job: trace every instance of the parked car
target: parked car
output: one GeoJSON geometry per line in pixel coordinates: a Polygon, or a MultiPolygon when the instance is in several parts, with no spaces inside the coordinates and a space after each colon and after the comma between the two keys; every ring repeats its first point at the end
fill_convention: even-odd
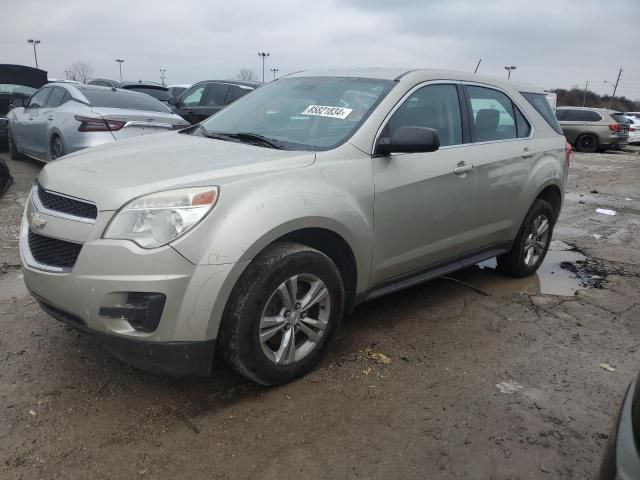
{"type": "Polygon", "coordinates": [[[139,81],[137,82],[121,82],[120,87],[118,88],[135,91],[149,95],[164,103],[165,105],[169,105],[169,101],[172,97],[168,87],[152,82],[147,82],[139,81]]]}
{"type": "Polygon", "coordinates": [[[86,84],[91,85],[103,86],[113,88],[120,88],[121,82],[117,80],[101,78],[95,78],[97,79],[93,79],[86,84]]]}
{"type": "Polygon", "coordinates": [[[640,116],[638,117],[633,116],[629,115],[625,115],[629,122],[629,133],[628,144],[640,144],[640,116]]]}
{"type": "Polygon", "coordinates": [[[557,107],[556,116],[569,143],[579,152],[592,153],[599,150],[603,151],[609,149],[621,149],[627,146],[628,142],[629,125],[627,120],[622,113],[607,109],[582,107],[557,107]]]}
{"type": "Polygon", "coordinates": [[[192,86],[190,85],[169,85],[168,88],[172,99],[176,99],[185,91],[192,86]]]}
{"type": "Polygon", "coordinates": [[[60,83],[49,84],[35,92],[25,104],[10,111],[8,115],[9,127],[9,151],[12,159],[19,160],[25,155],[41,161],[49,161],[82,149],[127,138],[185,127],[187,123],[160,102],[144,94],[95,86],[60,83]]]}
{"type": "Polygon", "coordinates": [[[610,434],[601,465],[599,480],[635,480],[640,478],[640,375],[627,389],[611,434],[610,434]]]}
{"type": "Polygon", "coordinates": [[[640,119],[640,112],[624,112],[624,115],[627,116],[631,116],[635,118],[640,119]]]}
{"type": "Polygon", "coordinates": [[[259,87],[261,84],[257,82],[243,81],[221,81],[211,80],[196,83],[186,91],[175,101],[171,101],[174,112],[192,124],[197,123],[216,113],[227,105],[233,102],[239,98],[259,87]]]}
{"type": "Polygon", "coordinates": [[[31,193],[21,226],[20,247],[25,283],[46,313],[92,335],[118,357],[145,369],[177,375],[210,373],[215,348],[240,373],[264,385],[282,384],[312,370],[345,314],[363,302],[494,257],[503,273],[521,278],[534,273],[544,260],[561,207],[568,174],[570,150],[542,89],[470,74],[433,70],[374,70],[298,73],[270,82],[199,124],[182,130],[89,150],[44,166],[31,193]]]}
{"type": "Polygon", "coordinates": [[[8,125],[7,115],[10,110],[16,106],[12,102],[12,98],[16,101],[21,101],[28,98],[39,88],[47,83],[47,72],[43,70],[21,65],[5,64],[0,64],[0,142],[4,143],[7,139],[8,125]]]}

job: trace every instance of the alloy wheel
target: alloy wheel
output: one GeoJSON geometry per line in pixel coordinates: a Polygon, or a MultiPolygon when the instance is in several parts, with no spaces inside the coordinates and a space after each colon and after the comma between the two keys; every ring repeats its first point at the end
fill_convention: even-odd
{"type": "Polygon", "coordinates": [[[530,267],[536,264],[540,259],[544,253],[549,241],[550,226],[549,219],[544,215],[540,215],[535,217],[530,226],[530,231],[524,243],[524,264],[530,267]]]}
{"type": "Polygon", "coordinates": [[[323,281],[315,275],[309,274],[299,274],[291,277],[281,284],[271,295],[264,309],[260,320],[259,331],[260,342],[263,352],[269,360],[277,365],[287,365],[302,360],[310,354],[324,336],[328,328],[331,309],[331,298],[328,289],[323,281]]]}

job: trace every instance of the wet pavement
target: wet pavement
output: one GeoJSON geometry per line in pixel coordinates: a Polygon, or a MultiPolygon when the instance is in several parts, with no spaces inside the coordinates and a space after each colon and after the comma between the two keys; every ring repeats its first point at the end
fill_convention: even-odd
{"type": "Polygon", "coordinates": [[[440,279],[364,304],[346,318],[332,346],[318,369],[299,381],[279,388],[261,388],[236,375],[218,360],[211,378],[177,380],[148,375],[116,361],[86,337],[46,316],[20,286],[17,232],[26,194],[40,166],[34,162],[8,162],[17,182],[0,202],[0,479],[289,479],[578,479],[593,478],[624,390],[640,369],[640,199],[637,182],[640,177],[640,156],[635,152],[574,155],[565,205],[554,235],[557,241],[537,276],[517,281],[500,276],[491,261],[451,276],[459,282],[440,279]],[[598,208],[616,210],[615,217],[596,213],[598,208]]]}

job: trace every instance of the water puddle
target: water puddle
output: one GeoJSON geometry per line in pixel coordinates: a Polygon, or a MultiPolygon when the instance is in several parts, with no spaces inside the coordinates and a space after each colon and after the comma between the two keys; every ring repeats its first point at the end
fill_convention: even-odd
{"type": "Polygon", "coordinates": [[[29,295],[24,283],[22,272],[19,270],[12,270],[7,273],[0,276],[0,301],[8,300],[14,297],[23,297],[29,295]]]}
{"type": "Polygon", "coordinates": [[[515,293],[548,294],[567,296],[573,296],[578,291],[595,286],[603,279],[586,268],[586,257],[562,242],[553,242],[543,263],[536,274],[525,278],[512,278],[503,275],[496,270],[496,259],[491,259],[480,263],[450,276],[455,279],[471,285],[487,293],[500,296],[507,296],[515,293]]]}

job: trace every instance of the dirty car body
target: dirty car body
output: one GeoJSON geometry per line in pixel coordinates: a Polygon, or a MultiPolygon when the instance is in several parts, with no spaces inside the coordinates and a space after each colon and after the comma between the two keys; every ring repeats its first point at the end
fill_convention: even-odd
{"type": "Polygon", "coordinates": [[[568,159],[565,143],[541,89],[461,73],[433,70],[369,70],[334,73],[302,73],[279,79],[236,101],[203,123],[184,130],[97,147],[45,166],[32,190],[22,221],[20,246],[25,283],[49,314],[92,334],[120,358],[141,367],[169,374],[209,374],[215,347],[240,372],[263,384],[281,383],[300,376],[313,366],[343,314],[362,302],[490,258],[521,262],[519,276],[535,271],[545,255],[554,221],[560,210],[567,177],[568,159]],[[528,220],[542,204],[541,214],[528,220]]]}

